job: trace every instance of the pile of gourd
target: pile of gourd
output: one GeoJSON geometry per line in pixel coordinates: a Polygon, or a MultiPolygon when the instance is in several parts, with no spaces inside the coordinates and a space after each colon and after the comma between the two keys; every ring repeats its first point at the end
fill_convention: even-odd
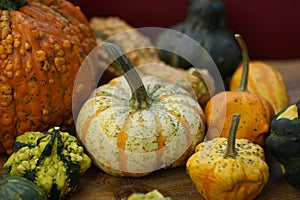
{"type": "MultiPolygon", "coordinates": [[[[135,32],[138,40],[104,42],[117,30],[103,22],[105,30],[98,29],[89,23],[80,9],[67,1],[39,0],[11,1],[0,2],[1,13],[0,76],[0,115],[0,151],[11,155],[4,166],[11,175],[0,176],[0,199],[14,199],[18,197],[25,199],[63,199],[70,193],[76,190],[80,176],[93,164],[105,172],[115,176],[127,176],[140,177],[161,169],[186,165],[187,173],[195,184],[200,194],[207,199],[252,199],[259,195],[269,179],[269,167],[265,158],[265,148],[269,148],[282,166],[285,177],[294,187],[300,187],[299,178],[300,171],[299,152],[300,102],[291,104],[281,75],[275,68],[262,62],[249,61],[246,44],[240,35],[234,35],[242,51],[242,65],[231,75],[230,90],[212,95],[213,79],[208,73],[194,68],[180,69],[166,65],[159,57],[159,53],[152,49],[146,49],[124,54],[123,49],[127,46],[150,41],[140,33],[135,32]],[[89,94],[84,84],[73,85],[79,68],[89,53],[96,47],[97,40],[100,47],[96,52],[102,61],[107,61],[110,65],[96,89],[89,94]],[[74,91],[83,103],[75,117],[76,135],[69,134],[66,127],[73,123],[72,106],[72,97],[74,91]],[[135,67],[141,63],[150,63],[146,70],[135,67]],[[159,75],[159,70],[172,70],[172,74],[159,75]],[[294,147],[286,150],[283,145],[294,147]]],[[[92,77],[84,77],[84,82],[95,81],[92,77]]],[[[121,23],[120,28],[129,29],[121,23]]]]}

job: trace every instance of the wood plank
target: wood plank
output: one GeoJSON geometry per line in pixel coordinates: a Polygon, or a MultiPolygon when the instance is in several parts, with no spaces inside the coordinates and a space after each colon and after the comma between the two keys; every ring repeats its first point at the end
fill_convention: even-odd
{"type": "MultiPolygon", "coordinates": [[[[78,191],[69,196],[68,199],[73,200],[119,200],[127,196],[133,192],[145,192],[157,189],[166,196],[172,197],[173,200],[196,200],[203,199],[198,193],[193,183],[185,172],[185,166],[172,169],[161,170],[144,177],[139,178],[119,177],[111,176],[92,166],[82,177],[79,184],[78,191]]],[[[257,198],[258,200],[273,199],[289,200],[300,199],[300,191],[287,183],[282,175],[278,164],[269,152],[267,152],[267,158],[270,168],[270,180],[262,192],[257,198]]],[[[280,71],[284,78],[292,103],[300,99],[300,60],[274,61],[264,61],[269,63],[280,71]]],[[[0,174],[8,173],[2,167],[7,158],[7,155],[0,155],[0,174]]]]}

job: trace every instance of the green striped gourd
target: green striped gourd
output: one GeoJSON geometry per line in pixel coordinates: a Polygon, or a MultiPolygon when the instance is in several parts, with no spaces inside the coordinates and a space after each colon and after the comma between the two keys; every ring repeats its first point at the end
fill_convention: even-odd
{"type": "Polygon", "coordinates": [[[4,200],[17,200],[15,199],[24,200],[47,200],[47,197],[43,190],[34,183],[31,181],[25,178],[16,176],[4,175],[0,175],[0,199],[4,200]]]}

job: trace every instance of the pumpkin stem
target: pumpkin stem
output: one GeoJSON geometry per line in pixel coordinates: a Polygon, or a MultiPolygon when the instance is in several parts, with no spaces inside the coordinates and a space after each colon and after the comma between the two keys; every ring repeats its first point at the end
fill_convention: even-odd
{"type": "Polygon", "coordinates": [[[227,150],[224,156],[225,158],[229,157],[234,158],[236,155],[235,145],[236,135],[237,130],[240,119],[240,114],[234,114],[232,118],[232,121],[228,137],[227,144],[227,150]]]}
{"type": "MultiPolygon", "coordinates": [[[[51,135],[51,138],[49,142],[45,147],[40,157],[39,157],[36,165],[39,166],[43,162],[46,157],[50,156],[55,142],[56,137],[57,139],[57,151],[58,153],[61,152],[62,145],[60,145],[62,142],[62,140],[59,127],[55,127],[50,131],[44,132],[44,135],[38,138],[37,143],[37,145],[40,145],[41,140],[45,138],[49,135],[51,135]]],[[[24,177],[32,181],[36,179],[36,177],[37,169],[34,169],[34,170],[27,172],[24,177]]]]}
{"type": "Polygon", "coordinates": [[[248,50],[245,42],[243,38],[239,34],[235,34],[235,37],[241,49],[242,53],[242,59],[243,65],[242,76],[240,82],[239,88],[236,90],[239,91],[249,92],[248,89],[247,85],[248,83],[248,79],[249,63],[249,59],[248,50]]]}
{"type": "Polygon", "coordinates": [[[27,0],[0,0],[0,9],[3,10],[10,10],[8,11],[16,10],[23,6],[27,4],[27,0]]]}
{"type": "Polygon", "coordinates": [[[61,140],[61,135],[59,131],[59,127],[54,127],[52,131],[50,132],[46,132],[43,137],[38,138],[37,143],[38,144],[40,144],[40,141],[44,138],[48,136],[50,133],[51,137],[50,142],[46,145],[42,153],[37,162],[38,164],[39,165],[45,158],[46,157],[50,155],[56,138],[58,139],[58,147],[57,145],[58,152],[60,152],[59,148],[59,144],[62,143],[61,140]]]}
{"type": "Polygon", "coordinates": [[[132,63],[129,60],[118,45],[111,43],[107,42],[103,42],[102,45],[115,64],[117,65],[124,75],[125,78],[130,87],[132,94],[131,105],[138,109],[142,109],[149,108],[152,102],[152,100],[148,95],[145,88],[143,83],[140,77],[132,63]]]}

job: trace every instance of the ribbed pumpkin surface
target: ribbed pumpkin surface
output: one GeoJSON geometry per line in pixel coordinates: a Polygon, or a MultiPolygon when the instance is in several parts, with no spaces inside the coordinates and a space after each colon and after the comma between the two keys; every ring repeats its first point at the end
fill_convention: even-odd
{"type": "Polygon", "coordinates": [[[57,1],[49,0],[42,1],[36,0],[28,0],[28,4],[16,10],[0,10],[0,28],[1,32],[0,43],[0,119],[0,152],[6,152],[10,154],[12,150],[16,136],[28,131],[41,131],[46,130],[51,126],[65,124],[70,124],[72,121],[72,95],[73,83],[77,72],[84,58],[95,46],[95,39],[87,20],[79,9],[67,1],[61,0],[57,1]]]}
{"type": "Polygon", "coordinates": [[[97,166],[110,174],[126,176],[141,176],[161,168],[166,167],[182,165],[187,159],[194,149],[196,145],[203,140],[205,127],[203,119],[204,117],[202,110],[198,103],[190,97],[189,93],[184,90],[180,87],[166,82],[153,76],[147,76],[142,79],[149,97],[154,100],[148,109],[137,109],[130,104],[131,95],[131,91],[124,77],[115,78],[107,84],[96,89],[89,100],[85,103],[81,110],[77,119],[76,126],[78,135],[97,166]]]}

